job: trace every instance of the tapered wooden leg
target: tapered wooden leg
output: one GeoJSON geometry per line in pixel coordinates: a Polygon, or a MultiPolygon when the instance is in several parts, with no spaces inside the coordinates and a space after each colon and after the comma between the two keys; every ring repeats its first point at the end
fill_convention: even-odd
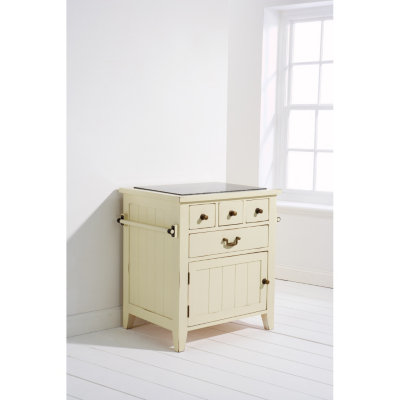
{"type": "Polygon", "coordinates": [[[261,316],[264,327],[267,330],[272,330],[274,327],[274,321],[273,314],[269,315],[270,314],[262,314],[261,316]]]}
{"type": "Polygon", "coordinates": [[[187,330],[180,329],[182,330],[178,331],[174,331],[172,332],[173,336],[174,350],[177,352],[183,352],[185,349],[187,338],[187,330]]]}
{"type": "Polygon", "coordinates": [[[130,329],[133,327],[134,323],[136,317],[135,316],[125,312],[123,314],[123,327],[126,329],[130,329]]]}

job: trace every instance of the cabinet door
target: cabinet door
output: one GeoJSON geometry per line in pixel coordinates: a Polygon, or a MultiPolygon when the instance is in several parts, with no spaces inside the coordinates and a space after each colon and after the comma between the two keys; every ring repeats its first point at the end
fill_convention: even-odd
{"type": "Polygon", "coordinates": [[[264,278],[268,279],[267,270],[268,251],[250,254],[189,263],[190,282],[189,287],[189,311],[188,326],[196,325],[242,315],[267,309],[267,295],[268,285],[261,282],[264,278]]]}

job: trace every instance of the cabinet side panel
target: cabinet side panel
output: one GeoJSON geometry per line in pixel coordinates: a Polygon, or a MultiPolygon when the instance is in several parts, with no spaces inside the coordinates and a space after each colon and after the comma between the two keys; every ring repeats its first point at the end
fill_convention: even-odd
{"type": "MultiPolygon", "coordinates": [[[[138,295],[139,293],[139,257],[138,259],[139,251],[139,228],[130,226],[128,229],[130,230],[130,243],[129,262],[130,266],[129,271],[129,285],[130,291],[129,302],[135,305],[139,305],[139,299],[138,295]]],[[[130,220],[134,221],[138,221],[138,206],[130,203],[129,212],[129,216],[130,220]]]]}
{"type": "Polygon", "coordinates": [[[139,238],[138,254],[139,266],[139,277],[138,282],[139,288],[138,292],[139,302],[139,306],[146,309],[146,282],[147,274],[146,270],[147,260],[147,230],[139,228],[138,232],[139,238]]]}
{"type": "Polygon", "coordinates": [[[274,329],[274,308],[275,286],[275,262],[276,240],[277,211],[276,206],[277,198],[275,196],[270,198],[270,250],[268,256],[267,266],[268,270],[267,275],[270,282],[268,286],[267,304],[268,314],[268,321],[269,329],[274,329]]]}
{"type": "MultiPolygon", "coordinates": [[[[155,276],[154,280],[155,284],[155,313],[160,315],[164,315],[164,238],[165,234],[156,231],[155,244],[155,276]]],[[[164,226],[164,210],[160,209],[156,209],[156,226],[164,226]]]]}
{"type": "MultiPolygon", "coordinates": [[[[163,283],[163,302],[164,306],[163,315],[168,318],[172,318],[173,314],[172,311],[173,289],[173,244],[171,240],[166,240],[164,237],[164,263],[163,274],[164,278],[163,283]]],[[[170,212],[166,212],[164,219],[166,226],[170,226],[174,223],[170,212]]]]}
{"type": "MultiPolygon", "coordinates": [[[[172,318],[172,269],[174,253],[174,246],[178,243],[167,234],[142,228],[130,227],[129,259],[130,263],[129,286],[129,303],[167,318],[172,318]]],[[[131,195],[126,197],[129,208],[129,214],[128,219],[132,221],[166,228],[177,223],[177,211],[179,206],[171,202],[131,195]]]]}
{"type": "MultiPolygon", "coordinates": [[[[147,230],[146,257],[146,281],[145,308],[153,313],[155,310],[155,264],[156,242],[156,232],[151,230],[147,230]]],[[[156,216],[156,212],[155,208],[147,207],[147,224],[154,226],[156,221],[155,214],[156,216]]]]}

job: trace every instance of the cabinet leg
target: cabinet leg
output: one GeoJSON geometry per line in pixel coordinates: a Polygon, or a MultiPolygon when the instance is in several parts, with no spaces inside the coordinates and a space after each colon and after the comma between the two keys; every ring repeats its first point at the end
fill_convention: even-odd
{"type": "Polygon", "coordinates": [[[270,330],[274,329],[274,321],[273,314],[262,314],[261,316],[264,327],[266,330],[270,330]]]}
{"type": "Polygon", "coordinates": [[[126,329],[130,329],[132,328],[136,317],[133,315],[124,312],[123,315],[123,327],[126,329]]]}
{"type": "Polygon", "coordinates": [[[187,338],[187,330],[183,330],[179,331],[174,331],[172,332],[173,336],[174,350],[177,352],[183,352],[185,349],[187,338]]]}

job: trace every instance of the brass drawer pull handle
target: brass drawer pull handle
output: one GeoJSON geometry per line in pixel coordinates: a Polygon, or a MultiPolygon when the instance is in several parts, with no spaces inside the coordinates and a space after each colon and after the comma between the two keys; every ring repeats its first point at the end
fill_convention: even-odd
{"type": "Polygon", "coordinates": [[[263,209],[257,208],[255,210],[256,215],[257,214],[262,214],[263,213],[263,209]]]}
{"type": "Polygon", "coordinates": [[[229,210],[229,215],[232,216],[236,216],[237,214],[237,212],[232,210],[230,212],[229,210]]]}
{"type": "Polygon", "coordinates": [[[262,281],[263,284],[269,284],[270,282],[270,281],[264,278],[262,281]]]}
{"type": "Polygon", "coordinates": [[[277,222],[280,222],[281,221],[281,217],[277,217],[277,222]]]}
{"type": "Polygon", "coordinates": [[[240,237],[236,237],[234,241],[229,243],[228,240],[229,239],[223,238],[224,245],[229,246],[234,246],[238,244],[238,240],[242,239],[240,237]]]}
{"type": "Polygon", "coordinates": [[[201,214],[200,217],[201,220],[208,220],[208,216],[204,214],[201,214]]]}

